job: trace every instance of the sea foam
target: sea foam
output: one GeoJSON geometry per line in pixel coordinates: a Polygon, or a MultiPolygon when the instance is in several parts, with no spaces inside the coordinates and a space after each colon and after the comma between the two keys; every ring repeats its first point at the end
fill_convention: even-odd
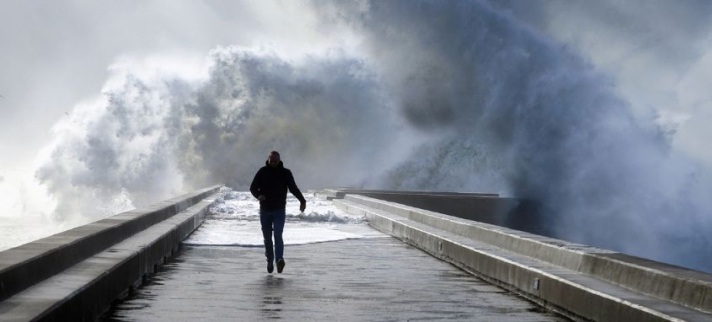
{"type": "MultiPolygon", "coordinates": [[[[307,209],[305,213],[299,212],[299,201],[291,195],[287,198],[286,213],[286,221],[283,236],[285,245],[295,245],[334,241],[349,239],[381,237],[387,236],[368,226],[365,217],[350,215],[336,208],[331,201],[320,200],[312,193],[306,193],[307,209]]],[[[209,214],[202,226],[184,241],[183,245],[200,246],[228,246],[263,247],[263,240],[259,218],[259,202],[248,192],[239,192],[224,188],[221,196],[209,209],[209,214]]]]}

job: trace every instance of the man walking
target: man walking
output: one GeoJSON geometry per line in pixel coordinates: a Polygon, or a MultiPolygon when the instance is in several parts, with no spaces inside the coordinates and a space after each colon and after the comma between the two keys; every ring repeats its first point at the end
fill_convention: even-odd
{"type": "Polygon", "coordinates": [[[264,239],[265,253],[268,262],[267,271],[272,274],[274,267],[275,252],[276,253],[278,273],[282,273],[285,263],[283,256],[284,247],[282,235],[286,215],[285,210],[286,205],[287,189],[300,201],[300,211],[303,212],[306,207],[306,201],[296,184],[293,176],[290,170],[283,167],[283,164],[280,159],[280,154],[276,151],[271,151],[267,159],[266,165],[257,172],[250,187],[251,194],[260,201],[260,221],[264,239]],[[272,235],[274,230],[274,248],[273,250],[272,235]]]}

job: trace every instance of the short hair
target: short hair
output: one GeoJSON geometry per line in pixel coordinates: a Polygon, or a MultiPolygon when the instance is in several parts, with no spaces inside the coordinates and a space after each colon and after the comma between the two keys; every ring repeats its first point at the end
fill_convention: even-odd
{"type": "Polygon", "coordinates": [[[271,151],[268,156],[268,158],[272,156],[272,155],[276,155],[278,158],[282,158],[281,157],[280,155],[279,152],[275,151],[271,151]]]}

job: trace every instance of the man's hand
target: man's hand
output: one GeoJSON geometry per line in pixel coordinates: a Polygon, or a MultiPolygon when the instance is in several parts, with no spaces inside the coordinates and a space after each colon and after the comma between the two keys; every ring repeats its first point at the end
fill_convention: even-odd
{"type": "Polygon", "coordinates": [[[306,202],[302,202],[300,205],[300,212],[304,212],[304,211],[306,208],[306,202]]]}
{"type": "Polygon", "coordinates": [[[256,198],[260,201],[265,201],[267,199],[266,196],[262,195],[261,195],[256,198]]]}

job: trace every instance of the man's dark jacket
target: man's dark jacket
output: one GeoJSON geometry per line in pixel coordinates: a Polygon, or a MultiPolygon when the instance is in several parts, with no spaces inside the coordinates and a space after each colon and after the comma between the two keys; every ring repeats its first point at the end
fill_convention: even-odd
{"type": "Polygon", "coordinates": [[[266,200],[260,202],[260,209],[269,211],[285,209],[286,205],[287,190],[293,194],[301,203],[305,203],[306,201],[296,184],[292,174],[290,170],[283,167],[281,160],[279,164],[276,168],[269,167],[268,163],[257,172],[250,187],[251,194],[257,199],[261,194],[265,196],[266,200]]]}

